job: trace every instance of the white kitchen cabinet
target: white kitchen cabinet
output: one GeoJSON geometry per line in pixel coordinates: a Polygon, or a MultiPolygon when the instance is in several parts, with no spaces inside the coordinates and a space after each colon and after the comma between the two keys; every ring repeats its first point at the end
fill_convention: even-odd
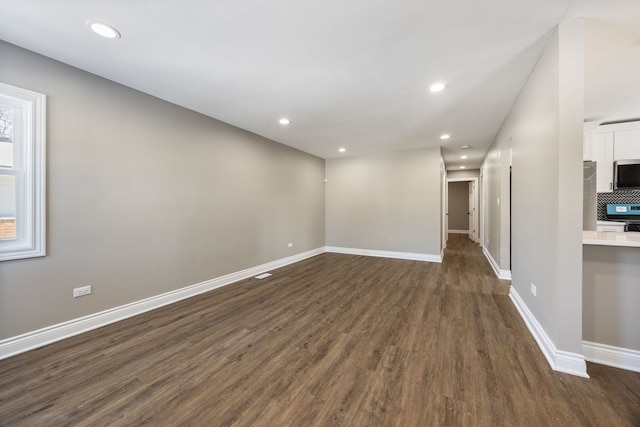
{"type": "Polygon", "coordinates": [[[640,159],[640,121],[599,125],[595,122],[584,123],[583,160],[596,161],[597,179],[597,192],[613,192],[613,162],[619,160],[640,159]]]}
{"type": "Polygon", "coordinates": [[[592,136],[594,132],[600,124],[601,122],[585,122],[583,126],[583,161],[593,161],[592,146],[592,136]]]}
{"type": "Polygon", "coordinates": [[[640,129],[635,129],[631,130],[622,130],[614,132],[614,155],[613,160],[617,160],[640,159],[640,129]]]}
{"type": "Polygon", "coordinates": [[[583,161],[591,161],[593,160],[592,151],[592,134],[590,133],[586,133],[585,131],[583,142],[583,161]]]}
{"type": "Polygon", "coordinates": [[[603,132],[601,133],[593,133],[591,143],[591,154],[592,160],[596,162],[597,180],[597,192],[611,192],[613,189],[613,171],[614,149],[614,132],[603,132]]]}

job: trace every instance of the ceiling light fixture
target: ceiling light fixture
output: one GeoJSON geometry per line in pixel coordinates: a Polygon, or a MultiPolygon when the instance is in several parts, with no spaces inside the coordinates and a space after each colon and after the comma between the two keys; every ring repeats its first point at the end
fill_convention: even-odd
{"type": "Polygon", "coordinates": [[[459,157],[461,158],[459,159],[466,159],[469,157],[465,155],[463,155],[459,157]]]}
{"type": "Polygon", "coordinates": [[[466,167],[465,166],[461,166],[458,168],[462,169],[466,169],[466,167]]]}
{"type": "Polygon", "coordinates": [[[346,148],[339,148],[338,151],[342,153],[346,152],[346,148]]]}
{"type": "Polygon", "coordinates": [[[430,92],[435,93],[443,91],[447,86],[443,83],[442,82],[438,82],[433,84],[429,87],[430,92]]]}
{"type": "Polygon", "coordinates": [[[101,22],[95,21],[87,21],[86,23],[87,27],[97,34],[105,38],[112,39],[120,39],[121,35],[115,28],[107,24],[101,22]]]}
{"type": "Polygon", "coordinates": [[[460,148],[463,149],[463,150],[471,148],[469,145],[465,145],[460,148]]]}
{"type": "Polygon", "coordinates": [[[287,125],[291,123],[291,121],[290,120],[286,118],[283,118],[279,120],[279,123],[283,125],[287,125]]]}
{"type": "Polygon", "coordinates": [[[446,140],[450,138],[450,135],[448,134],[444,134],[440,136],[441,141],[442,140],[446,140]]]}

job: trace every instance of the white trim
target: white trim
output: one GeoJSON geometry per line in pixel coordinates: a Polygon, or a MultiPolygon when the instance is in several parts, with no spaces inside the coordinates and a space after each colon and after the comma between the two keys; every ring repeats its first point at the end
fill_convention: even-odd
{"type": "Polygon", "coordinates": [[[261,273],[281,267],[324,253],[324,247],[312,250],[230,274],[155,296],[79,318],[6,339],[0,341],[0,360],[73,336],[158,308],[171,304],[238,281],[253,277],[261,273]]]}
{"type": "Polygon", "coordinates": [[[484,188],[484,169],[482,165],[479,170],[478,192],[479,214],[479,239],[478,243],[480,247],[484,247],[485,231],[485,217],[486,213],[485,204],[486,206],[485,200],[486,196],[485,195],[486,192],[484,188]]]}
{"type": "Polygon", "coordinates": [[[328,246],[324,249],[328,252],[334,253],[377,257],[401,259],[421,261],[441,263],[442,261],[442,255],[425,254],[419,253],[398,252],[377,250],[350,248],[328,246]]]}
{"type": "Polygon", "coordinates": [[[583,341],[583,352],[587,361],[600,364],[628,370],[636,372],[640,372],[640,351],[591,342],[587,341],[583,341]]]}
{"type": "Polygon", "coordinates": [[[440,154],[440,168],[441,192],[440,196],[441,208],[441,223],[440,227],[441,233],[441,258],[443,258],[444,247],[445,248],[447,244],[448,234],[444,231],[448,229],[449,225],[448,216],[448,190],[447,175],[446,166],[443,158],[440,154]]]}
{"type": "Polygon", "coordinates": [[[585,357],[580,354],[558,350],[537,320],[520,297],[514,287],[511,286],[509,295],[516,308],[533,336],[542,352],[553,370],[570,374],[586,378],[589,378],[586,369],[585,357]]]}
{"type": "Polygon", "coordinates": [[[21,112],[19,125],[14,124],[14,131],[20,135],[14,148],[18,147],[18,160],[13,169],[3,170],[2,174],[10,174],[22,177],[16,180],[16,238],[0,241],[0,261],[4,261],[34,257],[46,256],[46,95],[6,84],[0,82],[0,95],[6,100],[11,100],[16,108],[21,112]]]}
{"type": "Polygon", "coordinates": [[[490,253],[486,248],[487,247],[482,247],[483,253],[489,262],[496,275],[499,279],[506,280],[512,280],[511,270],[501,270],[498,264],[493,258],[490,253]]]}
{"type": "MultiPolygon", "coordinates": [[[[447,176],[447,182],[466,182],[478,180],[479,176],[480,175],[473,177],[466,177],[452,178],[448,178],[447,176]]],[[[454,170],[449,170],[452,172],[459,171],[458,169],[454,170]]],[[[474,170],[478,170],[480,169],[476,169],[474,170]]]]}
{"type": "Polygon", "coordinates": [[[448,232],[448,233],[453,234],[469,234],[469,230],[453,230],[449,229],[448,232]]]}

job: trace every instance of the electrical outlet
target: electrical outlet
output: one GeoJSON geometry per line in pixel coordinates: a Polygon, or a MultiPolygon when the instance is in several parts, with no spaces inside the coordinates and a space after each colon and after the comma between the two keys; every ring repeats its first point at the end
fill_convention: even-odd
{"type": "Polygon", "coordinates": [[[537,292],[537,290],[536,286],[532,283],[530,288],[531,294],[534,296],[536,296],[537,292]]]}
{"type": "Polygon", "coordinates": [[[288,248],[292,248],[293,247],[293,243],[289,242],[291,243],[288,243],[288,248]]]}
{"type": "Polygon", "coordinates": [[[73,297],[75,298],[88,295],[92,293],[92,289],[90,284],[89,286],[87,286],[76,288],[73,289],[73,297]]]}

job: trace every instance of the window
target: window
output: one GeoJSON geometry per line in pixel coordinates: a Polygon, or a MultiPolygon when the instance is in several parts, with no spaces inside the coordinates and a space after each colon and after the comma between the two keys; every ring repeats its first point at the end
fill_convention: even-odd
{"type": "Polygon", "coordinates": [[[45,256],[45,122],[46,100],[45,95],[0,83],[0,261],[41,256],[45,256]]]}

